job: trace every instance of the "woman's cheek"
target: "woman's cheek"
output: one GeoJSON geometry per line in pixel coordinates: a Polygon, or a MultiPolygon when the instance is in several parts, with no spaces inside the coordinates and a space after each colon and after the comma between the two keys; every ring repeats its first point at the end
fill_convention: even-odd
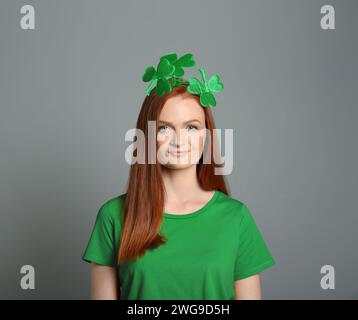
{"type": "Polygon", "coordinates": [[[157,137],[157,141],[158,145],[168,144],[170,140],[170,135],[166,134],[158,133],[157,137]]]}
{"type": "Polygon", "coordinates": [[[157,160],[162,164],[166,164],[167,162],[169,144],[170,140],[170,136],[167,134],[163,134],[159,133],[157,136],[157,160]]]}
{"type": "Polygon", "coordinates": [[[190,162],[196,161],[196,158],[198,158],[200,151],[200,137],[198,134],[198,132],[195,132],[188,135],[188,145],[187,143],[188,148],[190,151],[190,162]]]}
{"type": "Polygon", "coordinates": [[[202,148],[204,143],[205,135],[203,133],[199,132],[198,132],[194,134],[193,135],[190,140],[191,141],[190,143],[192,148],[200,151],[202,148]]]}

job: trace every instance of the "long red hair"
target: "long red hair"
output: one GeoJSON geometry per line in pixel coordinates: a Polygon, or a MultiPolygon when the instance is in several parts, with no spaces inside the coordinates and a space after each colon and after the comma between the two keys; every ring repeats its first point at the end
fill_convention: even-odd
{"type": "MultiPolygon", "coordinates": [[[[150,95],[145,97],[137,121],[136,128],[141,130],[145,135],[145,164],[135,163],[131,165],[127,185],[127,190],[124,202],[124,218],[123,222],[117,264],[127,260],[131,260],[141,256],[147,251],[155,248],[165,243],[166,239],[159,232],[163,217],[165,191],[161,173],[161,165],[158,160],[154,164],[148,163],[148,120],[156,121],[156,133],[158,130],[158,122],[160,113],[163,108],[166,101],[170,98],[177,95],[188,95],[200,104],[200,96],[189,93],[186,89],[188,83],[184,83],[179,86],[174,87],[170,93],[167,93],[162,96],[157,96],[155,88],[151,91],[150,95]]],[[[210,148],[204,148],[203,154],[197,165],[197,177],[200,185],[205,191],[218,190],[230,195],[223,175],[215,175],[214,172],[215,167],[222,167],[222,164],[216,164],[211,159],[210,163],[203,163],[204,152],[210,152],[210,160],[215,152],[219,152],[216,147],[218,143],[210,143],[210,148]]],[[[213,141],[218,138],[214,135],[215,124],[212,113],[211,108],[203,108],[205,113],[206,127],[209,131],[213,141]]],[[[136,149],[132,155],[136,157],[136,149]]]]}

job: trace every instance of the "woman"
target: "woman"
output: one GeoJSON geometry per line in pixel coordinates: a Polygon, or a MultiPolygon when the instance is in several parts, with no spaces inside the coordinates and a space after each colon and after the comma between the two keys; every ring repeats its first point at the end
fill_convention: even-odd
{"type": "MultiPolygon", "coordinates": [[[[216,101],[211,94],[223,88],[219,76],[213,76],[209,86],[204,70],[200,69],[204,81],[203,90],[198,90],[198,79],[190,78],[189,83],[180,77],[183,73],[180,68],[193,66],[192,54],[188,54],[178,59],[174,52],[160,58],[157,71],[152,67],[147,68],[142,80],[151,81],[135,127],[145,134],[144,150],[155,150],[156,162],[149,161],[149,152],[145,152],[145,163],[131,163],[127,192],[105,202],[100,208],[83,260],[91,263],[91,299],[123,299],[130,300],[153,299],[163,300],[170,299],[237,299],[261,299],[261,293],[259,273],[276,264],[247,206],[242,202],[230,196],[223,176],[215,174],[215,168],[221,167],[213,161],[218,150],[214,132],[215,126],[210,106],[216,106],[216,101]],[[155,121],[155,140],[151,142],[148,131],[150,121],[155,121]],[[160,74],[164,64],[168,67],[164,73],[160,74]]],[[[144,148],[139,148],[133,155],[133,159],[140,159],[139,154],[144,148]]]]}

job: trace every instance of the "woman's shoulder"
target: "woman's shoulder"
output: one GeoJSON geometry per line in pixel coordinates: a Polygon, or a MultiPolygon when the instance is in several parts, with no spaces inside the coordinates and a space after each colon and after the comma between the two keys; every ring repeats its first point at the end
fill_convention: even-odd
{"type": "Polygon", "coordinates": [[[234,216],[240,220],[246,217],[246,218],[251,216],[251,214],[250,210],[247,205],[242,199],[235,196],[232,196],[220,191],[218,191],[220,195],[220,196],[218,200],[218,204],[222,207],[225,212],[230,213],[234,216]]]}
{"type": "Polygon", "coordinates": [[[123,214],[124,201],[126,193],[123,194],[120,194],[114,197],[110,197],[105,200],[101,205],[99,209],[98,216],[98,218],[109,221],[118,222],[119,222],[123,221],[123,217],[122,212],[123,214]]]}

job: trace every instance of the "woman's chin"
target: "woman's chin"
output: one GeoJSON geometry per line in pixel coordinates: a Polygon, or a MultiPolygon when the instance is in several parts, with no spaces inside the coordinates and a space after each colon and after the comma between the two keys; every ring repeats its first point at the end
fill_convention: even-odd
{"type": "Polygon", "coordinates": [[[193,164],[173,164],[169,162],[169,163],[162,165],[168,169],[175,170],[180,170],[189,168],[193,166],[193,164]]]}
{"type": "Polygon", "coordinates": [[[164,166],[171,169],[185,169],[190,167],[192,166],[197,164],[195,163],[190,162],[190,159],[177,159],[169,157],[167,162],[161,164],[164,166]]]}

